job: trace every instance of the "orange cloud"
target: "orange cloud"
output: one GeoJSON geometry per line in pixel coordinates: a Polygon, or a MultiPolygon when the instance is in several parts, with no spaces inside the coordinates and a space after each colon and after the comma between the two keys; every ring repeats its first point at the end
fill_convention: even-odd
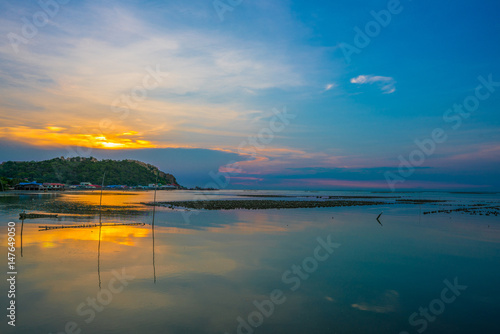
{"type": "Polygon", "coordinates": [[[8,127],[0,128],[0,138],[26,143],[37,146],[71,145],[105,149],[125,149],[148,148],[154,148],[159,146],[149,141],[142,139],[142,137],[137,138],[139,132],[131,131],[120,133],[103,135],[98,133],[88,134],[66,132],[61,132],[65,128],[59,127],[49,126],[45,128],[32,128],[25,126],[20,126],[16,127],[8,127]]]}

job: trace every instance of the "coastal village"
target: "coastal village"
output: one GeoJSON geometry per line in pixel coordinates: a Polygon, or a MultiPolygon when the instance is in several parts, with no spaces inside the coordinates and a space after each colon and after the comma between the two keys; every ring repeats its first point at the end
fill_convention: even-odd
{"type": "Polygon", "coordinates": [[[39,161],[6,161],[0,163],[0,191],[54,191],[77,190],[101,190],[101,180],[105,175],[105,180],[103,190],[173,190],[185,188],[178,184],[174,176],[161,171],[155,166],[139,161],[129,159],[118,161],[108,159],[98,160],[92,157],[88,158],[80,157],[69,158],[61,157],[49,160],[39,161]]]}
{"type": "MultiPolygon", "coordinates": [[[[53,191],[76,190],[100,190],[102,185],[96,185],[89,182],[82,182],[78,185],[70,185],[59,183],[39,183],[34,181],[32,182],[22,182],[14,186],[12,190],[35,191],[53,191]]],[[[104,190],[155,190],[153,189],[162,190],[173,190],[180,189],[180,185],[169,184],[165,185],[159,184],[150,184],[146,186],[140,185],[136,186],[118,185],[110,185],[104,186],[104,190]]]]}

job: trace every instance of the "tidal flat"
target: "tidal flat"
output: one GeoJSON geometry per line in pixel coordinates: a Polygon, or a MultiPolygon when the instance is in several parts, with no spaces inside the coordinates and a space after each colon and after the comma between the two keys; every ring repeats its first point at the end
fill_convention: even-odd
{"type": "MultiPolygon", "coordinates": [[[[383,205],[391,204],[387,202],[343,200],[304,200],[300,201],[287,199],[287,200],[234,200],[224,199],[226,200],[207,200],[185,201],[180,201],[160,202],[156,203],[157,206],[161,206],[173,208],[184,208],[210,210],[233,210],[242,209],[251,210],[274,209],[286,209],[309,208],[345,207],[350,206],[383,205]]],[[[155,205],[155,203],[143,203],[149,205],[155,205]]]]}

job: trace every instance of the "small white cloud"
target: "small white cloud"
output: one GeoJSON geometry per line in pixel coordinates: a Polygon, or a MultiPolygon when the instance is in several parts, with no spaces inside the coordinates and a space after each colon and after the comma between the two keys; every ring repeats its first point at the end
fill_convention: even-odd
{"type": "Polygon", "coordinates": [[[336,85],[338,84],[332,83],[328,83],[325,87],[323,91],[320,93],[323,93],[332,89],[338,86],[336,85]]]}
{"type": "Polygon", "coordinates": [[[384,94],[390,94],[396,92],[395,85],[396,81],[391,77],[378,76],[368,75],[359,75],[359,76],[351,79],[350,82],[354,84],[377,84],[384,94]]]}

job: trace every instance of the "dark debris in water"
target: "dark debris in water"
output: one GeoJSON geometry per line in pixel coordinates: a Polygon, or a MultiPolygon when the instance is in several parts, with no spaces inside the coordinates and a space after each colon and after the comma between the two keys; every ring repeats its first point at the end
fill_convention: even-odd
{"type": "MultiPolygon", "coordinates": [[[[156,203],[157,206],[164,206],[172,208],[186,208],[193,209],[216,210],[226,210],[245,209],[249,210],[262,209],[281,209],[304,208],[340,207],[355,206],[378,205],[382,205],[393,204],[386,202],[364,201],[354,201],[338,200],[334,201],[330,200],[321,201],[309,200],[305,201],[289,200],[201,200],[199,201],[182,201],[160,202],[156,203]]],[[[146,205],[155,205],[152,203],[142,203],[146,205]]]]}
{"type": "MultiPolygon", "coordinates": [[[[23,203],[19,203],[8,205],[5,207],[28,211],[36,211],[63,214],[82,214],[95,215],[99,213],[99,205],[77,202],[73,202],[57,200],[52,200],[48,201],[35,201],[23,203]]],[[[139,206],[134,207],[128,206],[112,206],[102,205],[102,209],[101,213],[104,215],[140,215],[146,212],[139,206]]]]}
{"type": "Polygon", "coordinates": [[[447,202],[447,200],[428,199],[396,199],[396,202],[399,204],[421,204],[440,203],[447,202]]]}
{"type": "Polygon", "coordinates": [[[320,196],[288,195],[283,195],[261,194],[240,194],[235,196],[243,197],[266,198],[305,198],[328,199],[392,199],[401,198],[401,196],[385,196],[363,195],[346,195],[338,196],[340,195],[332,196],[320,196]]]}
{"type": "Polygon", "coordinates": [[[478,204],[468,206],[451,209],[447,209],[423,212],[424,215],[429,214],[435,214],[442,213],[449,214],[453,212],[464,214],[474,215],[487,216],[496,216],[500,215],[500,206],[490,206],[478,204]]]}

